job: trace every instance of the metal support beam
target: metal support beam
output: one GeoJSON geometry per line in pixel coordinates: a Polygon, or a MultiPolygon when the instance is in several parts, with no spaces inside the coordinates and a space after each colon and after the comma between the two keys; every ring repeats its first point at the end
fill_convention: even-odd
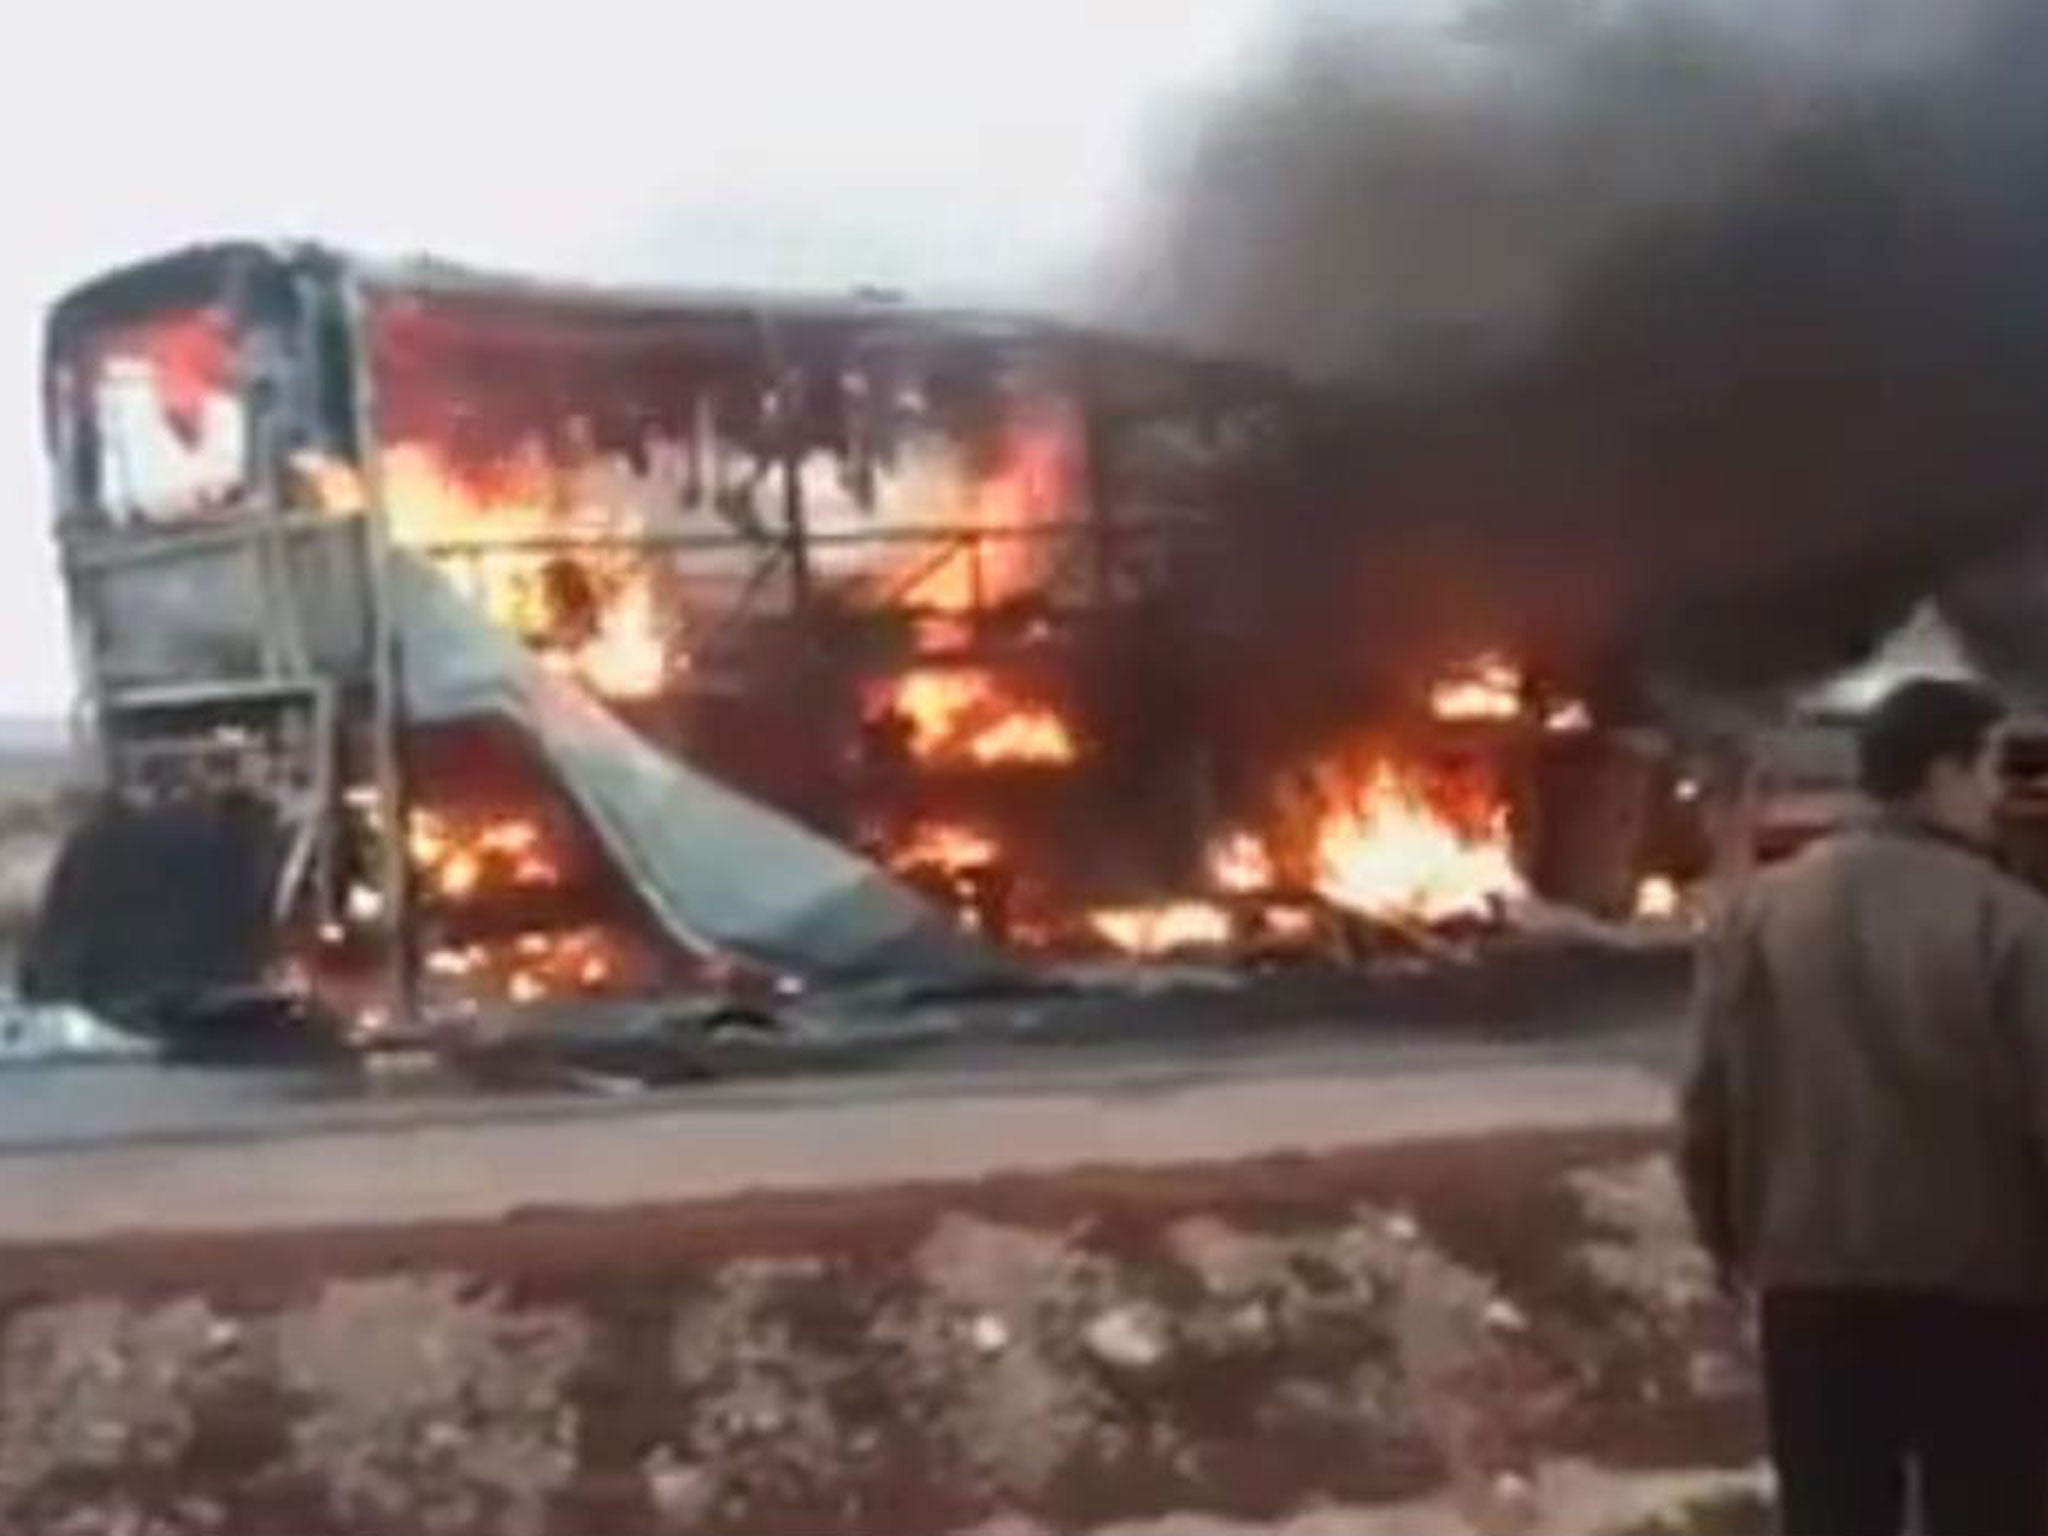
{"type": "Polygon", "coordinates": [[[378,808],[378,861],[387,952],[387,1002],[392,1026],[409,1029],[417,1020],[419,998],[414,886],[407,842],[411,806],[405,766],[404,662],[392,594],[393,553],[368,359],[372,356],[366,302],[359,286],[347,288],[349,323],[360,365],[354,381],[357,440],[361,447],[361,468],[369,502],[365,525],[371,624],[373,694],[372,749],[378,808]]]}
{"type": "Polygon", "coordinates": [[[811,543],[801,473],[801,434],[788,433],[781,456],[783,535],[789,563],[794,611],[802,618],[810,617],[815,593],[811,560],[811,543]]]}
{"type": "Polygon", "coordinates": [[[1114,600],[1116,582],[1118,517],[1114,503],[1114,477],[1111,471],[1112,419],[1084,395],[1082,438],[1082,488],[1089,545],[1092,552],[1091,570],[1093,599],[1098,606],[1106,609],[1114,600]]]}

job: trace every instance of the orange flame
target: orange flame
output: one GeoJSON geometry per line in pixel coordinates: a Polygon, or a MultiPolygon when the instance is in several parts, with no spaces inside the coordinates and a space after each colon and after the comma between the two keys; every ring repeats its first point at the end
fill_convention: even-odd
{"type": "MultiPolygon", "coordinates": [[[[1497,652],[1486,652],[1476,656],[1452,674],[1435,682],[1428,693],[1431,716],[1441,722],[1514,722],[1531,713],[1529,680],[1518,663],[1497,652]]],[[[1594,727],[1593,711],[1583,699],[1553,696],[1541,702],[1541,725],[1546,732],[1563,735],[1583,733],[1594,727]]]]}
{"type": "Polygon", "coordinates": [[[1067,763],[1073,761],[1075,754],[1074,744],[1065,724],[1056,714],[1042,707],[1028,707],[1007,715],[974,737],[969,746],[969,753],[977,763],[1067,763]]]}
{"type": "Polygon", "coordinates": [[[439,947],[424,957],[428,978],[457,987],[463,996],[472,1000],[495,996],[526,1006],[552,997],[585,995],[606,990],[622,974],[626,963],[614,935],[602,927],[583,927],[557,932],[529,932],[512,939],[439,947]]]}
{"type": "MultiPolygon", "coordinates": [[[[688,660],[664,635],[650,565],[642,553],[615,545],[526,547],[520,541],[583,535],[614,538],[639,531],[635,519],[603,506],[563,506],[552,469],[541,461],[501,467],[487,485],[471,481],[427,444],[399,442],[380,454],[379,471],[393,539],[402,546],[431,550],[493,619],[515,632],[555,668],[609,699],[647,698],[659,693],[688,660]]],[[[360,513],[371,501],[362,476],[347,464],[308,453],[294,462],[307,492],[324,511],[360,513]]]]}
{"type": "Polygon", "coordinates": [[[900,871],[924,868],[959,874],[992,867],[999,862],[1000,851],[995,839],[977,829],[947,822],[921,822],[889,856],[889,865],[900,871]]]}
{"type": "Polygon", "coordinates": [[[1252,834],[1240,831],[1219,840],[1209,851],[1209,872],[1216,886],[1227,892],[1246,894],[1270,890],[1277,880],[1273,856],[1264,841],[1252,834]]]}
{"type": "Polygon", "coordinates": [[[1459,672],[1432,685],[1429,696],[1430,712],[1437,720],[1449,722],[1482,721],[1513,721],[1521,716],[1525,681],[1522,671],[1514,662],[1496,653],[1485,653],[1475,658],[1459,672]]]}
{"type": "Polygon", "coordinates": [[[408,842],[411,861],[427,891],[447,901],[460,903],[487,889],[540,889],[558,884],[562,876],[538,824],[522,817],[497,818],[466,827],[435,811],[421,808],[411,814],[408,842]]]}
{"type": "Polygon", "coordinates": [[[370,500],[363,478],[353,465],[319,452],[303,451],[293,457],[292,466],[317,510],[337,514],[361,513],[368,509],[370,500]]]}
{"type": "Polygon", "coordinates": [[[1665,875],[1650,875],[1641,880],[1636,893],[1635,914],[1638,918],[1649,921],[1669,921],[1678,918],[1683,910],[1683,897],[1677,882],[1665,875]]]}
{"type": "MultiPolygon", "coordinates": [[[[555,666],[606,698],[633,699],[659,695],[689,659],[665,628],[661,582],[671,581],[632,540],[645,531],[647,499],[625,488],[632,477],[586,449],[577,464],[558,464],[559,451],[536,442],[487,468],[470,468],[429,441],[396,441],[378,454],[374,487],[355,467],[315,453],[294,461],[303,494],[327,512],[360,513],[381,497],[396,543],[432,552],[477,603],[555,666]]],[[[1034,532],[1066,513],[1076,481],[1073,424],[1048,403],[1009,425],[996,468],[985,472],[955,449],[942,449],[905,478],[891,499],[895,520],[928,536],[895,543],[882,555],[820,555],[828,571],[870,579],[907,609],[955,624],[1026,595],[1044,576],[1047,546],[1034,532]]],[[[998,761],[1045,760],[1057,734],[1036,724],[1029,732],[1007,732],[988,749],[998,761]]]]}
{"type": "Polygon", "coordinates": [[[687,659],[669,654],[662,639],[651,586],[644,573],[624,580],[600,614],[595,634],[580,646],[557,654],[559,667],[578,676],[601,697],[618,700],[645,699],[659,695],[675,672],[685,669],[687,659]]]}
{"type": "Polygon", "coordinates": [[[1003,850],[993,835],[979,828],[954,822],[932,820],[916,822],[881,855],[890,870],[949,903],[956,919],[970,931],[983,931],[992,920],[1008,923],[1006,908],[985,906],[992,891],[987,882],[1003,875],[1003,850]]]}
{"type": "Polygon", "coordinates": [[[1593,728],[1594,720],[1591,710],[1582,700],[1568,699],[1553,704],[1545,714],[1544,729],[1551,734],[1581,734],[1593,728]]]}
{"type": "Polygon", "coordinates": [[[952,761],[979,764],[1068,764],[1078,757],[1076,742],[1064,719],[1048,705],[1014,698],[991,673],[971,668],[923,668],[904,675],[882,691],[879,713],[897,716],[907,725],[910,752],[924,762],[952,761]]]}
{"type": "Polygon", "coordinates": [[[1011,435],[1002,463],[993,475],[961,482],[944,521],[959,532],[959,542],[903,591],[905,606],[958,616],[1013,599],[1036,584],[1043,559],[1043,549],[1027,535],[1032,525],[1060,515],[1073,476],[1069,433],[1052,420],[1020,425],[1011,435]]]}
{"type": "Polygon", "coordinates": [[[1177,901],[1151,906],[1100,909],[1088,915],[1094,933],[1120,951],[1138,957],[1155,957],[1181,950],[1215,948],[1227,944],[1232,936],[1232,918],[1224,908],[1204,901],[1177,901]]]}
{"type": "Polygon", "coordinates": [[[1523,893],[1524,885],[1513,859],[1505,804],[1488,787],[1433,780],[1429,771],[1382,756],[1370,760],[1358,777],[1337,780],[1314,831],[1314,887],[1332,903],[1369,916],[1400,916],[1431,922],[1486,913],[1495,902],[1523,893]]]}

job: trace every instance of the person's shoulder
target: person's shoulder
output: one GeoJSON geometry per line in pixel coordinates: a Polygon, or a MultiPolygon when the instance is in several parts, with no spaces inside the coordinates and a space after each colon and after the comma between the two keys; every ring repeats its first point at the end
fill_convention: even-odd
{"type": "Polygon", "coordinates": [[[1993,856],[1986,850],[1949,835],[1915,827],[1902,827],[1876,823],[1843,830],[1814,849],[1815,862],[1858,871],[1877,869],[1910,870],[1918,878],[1939,878],[1996,885],[2012,881],[1993,856]]]}
{"type": "Polygon", "coordinates": [[[1744,897],[1748,903],[1764,905],[1842,878],[1872,858],[1883,855],[1863,830],[1851,828],[1817,837],[1785,856],[1758,869],[1750,881],[1744,897]]]}
{"type": "Polygon", "coordinates": [[[2006,878],[1988,857],[1947,839],[1897,832],[1883,826],[1857,825],[1826,834],[1756,873],[1743,894],[1742,905],[1757,916],[1775,910],[1806,910],[1885,889],[1922,894],[1939,891],[1955,897],[1972,887],[2003,882],[2006,878]]]}
{"type": "Polygon", "coordinates": [[[2035,885],[2004,868],[1990,864],[1988,860],[1984,880],[1987,900],[2001,916],[2010,922],[2048,937],[2048,895],[2035,885]]]}

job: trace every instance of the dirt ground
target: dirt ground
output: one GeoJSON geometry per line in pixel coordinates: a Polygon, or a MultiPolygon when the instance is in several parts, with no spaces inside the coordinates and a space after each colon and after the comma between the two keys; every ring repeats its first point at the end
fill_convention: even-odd
{"type": "Polygon", "coordinates": [[[126,1239],[0,1249],[0,1531],[145,1536],[609,1536],[613,1533],[861,1533],[1234,1530],[1579,1531],[1734,1530],[1755,1519],[1752,1387],[1739,1332],[1687,1241],[1660,1138],[1630,1130],[1534,1133],[1144,1171],[1103,1169],[598,1211],[528,1210],[502,1222],[126,1239]]]}

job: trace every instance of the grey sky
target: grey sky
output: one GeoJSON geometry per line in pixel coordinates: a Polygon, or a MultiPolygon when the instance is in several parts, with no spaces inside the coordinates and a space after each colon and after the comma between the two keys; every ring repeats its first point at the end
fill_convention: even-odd
{"type": "MultiPolygon", "coordinates": [[[[1879,61],[1917,57],[1963,31],[1956,20],[2002,0],[1022,0],[589,0],[521,6],[465,0],[178,0],[72,0],[0,13],[0,147],[13,213],[0,264],[0,714],[60,708],[70,689],[37,434],[34,349],[42,308],[59,292],[114,262],[225,235],[310,236],[387,253],[427,250],[484,264],[603,279],[810,287],[878,283],[929,296],[1014,298],[1075,289],[1081,273],[1133,277],[1105,259],[1165,197],[1151,152],[1269,58],[1287,23],[1330,12],[1363,27],[1378,64],[1428,80],[1470,32],[1441,22],[1512,8],[1521,26],[1572,25],[1647,4],[1688,6],[1742,19],[1789,52],[1879,61]]],[[[1185,244],[1215,258],[1237,237],[1260,248],[1285,235],[1229,209],[1222,229],[1185,244]]],[[[1341,294],[1406,311],[1413,299],[1381,283],[1362,293],[1359,264],[1344,258],[1335,275],[1341,294]]],[[[1412,213],[1366,202],[1348,210],[1397,251],[1412,213]]],[[[1156,262],[1137,276],[1141,288],[1164,287],[1156,262]]]]}
{"type": "Polygon", "coordinates": [[[42,307],[61,290],[112,263],[200,239],[239,234],[316,236],[382,251],[431,250],[481,262],[591,277],[813,285],[875,281],[918,290],[1012,295],[1059,278],[1101,241],[1131,188],[1154,110],[1226,73],[1286,0],[1036,0],[1020,7],[941,0],[768,0],[514,6],[366,0],[345,6],[253,1],[87,4],[19,8],[0,22],[0,127],[15,217],[0,255],[0,477],[0,713],[59,709],[70,690],[37,434],[34,351],[42,307]]]}

